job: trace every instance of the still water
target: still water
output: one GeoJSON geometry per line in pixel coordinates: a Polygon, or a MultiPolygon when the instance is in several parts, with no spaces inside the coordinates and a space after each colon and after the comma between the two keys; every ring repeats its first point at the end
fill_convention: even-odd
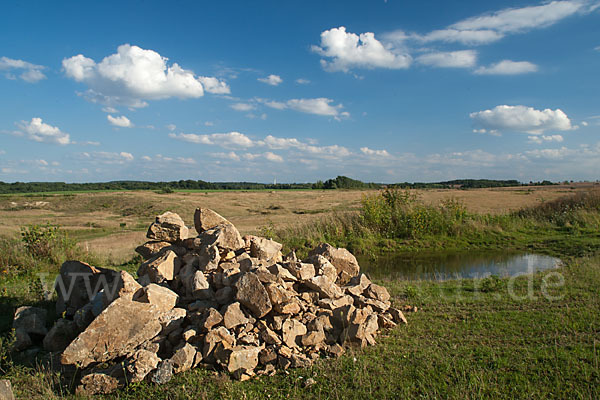
{"type": "Polygon", "coordinates": [[[396,254],[380,256],[375,259],[365,256],[357,257],[362,271],[372,278],[383,278],[417,280],[437,280],[481,278],[491,275],[502,277],[533,273],[538,271],[556,268],[560,265],[560,259],[548,256],[528,253],[516,253],[492,251],[484,252],[455,252],[451,253],[443,252],[416,254],[396,254]]]}

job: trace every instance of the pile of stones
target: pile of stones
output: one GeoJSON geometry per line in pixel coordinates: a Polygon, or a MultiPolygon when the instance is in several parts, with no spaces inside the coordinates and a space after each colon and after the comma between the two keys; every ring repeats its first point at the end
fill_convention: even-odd
{"type": "Polygon", "coordinates": [[[17,310],[14,321],[17,349],[27,348],[36,337],[43,337],[44,349],[55,353],[63,366],[76,366],[82,377],[77,392],[84,394],[108,393],[128,383],[145,380],[160,384],[168,382],[173,375],[199,366],[228,371],[236,379],[245,380],[257,375],[271,375],[288,368],[307,367],[319,358],[341,356],[347,346],[374,345],[378,330],[406,322],[402,310],[392,307],[387,289],[372,282],[360,270],[356,258],[346,249],[336,248],[324,243],[312,250],[303,261],[293,253],[282,256],[282,245],[270,239],[254,236],[241,236],[233,224],[212,210],[200,208],[193,215],[197,235],[193,235],[178,214],[167,212],[157,217],[147,231],[149,241],[135,249],[145,259],[138,268],[136,279],[127,272],[94,267],[78,261],[67,261],[62,266],[55,287],[58,296],[57,313],[62,316],[48,332],[45,326],[45,310],[24,306],[17,310]]]}

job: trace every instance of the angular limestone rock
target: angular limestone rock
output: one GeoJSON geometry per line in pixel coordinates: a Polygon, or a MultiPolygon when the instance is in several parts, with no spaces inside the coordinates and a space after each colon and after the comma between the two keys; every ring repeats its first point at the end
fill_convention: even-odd
{"type": "Polygon", "coordinates": [[[200,236],[200,239],[203,244],[207,246],[216,246],[227,251],[235,251],[244,247],[245,244],[236,228],[231,224],[222,224],[203,232],[200,236]]]}
{"type": "Polygon", "coordinates": [[[128,375],[129,381],[133,383],[136,382],[140,382],[152,371],[156,369],[161,360],[156,354],[147,350],[142,349],[135,352],[132,357],[128,360],[126,368],[128,375]]]}
{"type": "Polygon", "coordinates": [[[269,296],[265,288],[255,273],[247,272],[240,277],[236,283],[235,286],[237,290],[235,299],[253,313],[255,317],[260,318],[264,317],[272,309],[272,305],[270,301],[269,296]]]}
{"type": "Polygon", "coordinates": [[[10,381],[6,379],[1,379],[0,382],[0,400],[13,400],[15,399],[10,381]]]}
{"type": "Polygon", "coordinates": [[[15,312],[12,327],[16,330],[20,330],[28,334],[45,335],[47,334],[46,322],[47,310],[38,307],[26,306],[21,306],[15,312]]]}
{"type": "Polygon", "coordinates": [[[185,345],[176,351],[174,355],[170,359],[173,363],[173,372],[178,373],[186,371],[193,367],[197,352],[196,348],[188,343],[185,343],[185,345]]]}
{"type": "Polygon", "coordinates": [[[136,247],[135,251],[142,256],[143,259],[146,260],[150,259],[158,255],[164,249],[172,245],[171,243],[166,241],[149,241],[137,247],[136,247]]]}
{"type": "Polygon", "coordinates": [[[336,268],[337,274],[337,282],[343,285],[350,281],[351,278],[359,274],[360,268],[356,258],[347,250],[343,248],[335,248],[326,243],[323,243],[308,253],[310,257],[318,255],[321,255],[330,261],[332,265],[336,268]]]}
{"type": "Polygon", "coordinates": [[[156,241],[165,241],[173,243],[185,239],[189,236],[189,231],[184,222],[177,213],[167,212],[156,217],[156,221],[149,227],[147,234],[147,238],[156,241]]]}
{"type": "Polygon", "coordinates": [[[307,330],[306,326],[299,321],[291,318],[286,320],[283,324],[282,329],[283,342],[290,348],[294,347],[298,347],[297,338],[302,336],[306,334],[307,330]]]}
{"type": "Polygon", "coordinates": [[[173,291],[165,287],[155,284],[151,284],[138,290],[133,297],[133,300],[138,302],[154,304],[161,313],[166,313],[173,309],[177,303],[179,296],[173,291]]]}
{"type": "Polygon", "coordinates": [[[118,389],[119,385],[118,379],[102,373],[92,373],[85,376],[81,379],[80,384],[76,389],[76,394],[79,396],[102,394],[109,394],[118,389]]]}
{"type": "Polygon", "coordinates": [[[276,242],[265,238],[261,238],[256,236],[246,236],[249,240],[250,244],[250,256],[256,258],[260,260],[278,262],[282,262],[282,253],[281,255],[282,244],[276,242]]]}
{"type": "Polygon", "coordinates": [[[343,293],[339,286],[338,286],[325,275],[316,276],[309,280],[305,282],[305,285],[318,292],[322,298],[336,299],[342,297],[343,293]]]}
{"type": "Polygon", "coordinates": [[[238,301],[227,306],[224,311],[223,316],[223,325],[228,329],[241,325],[245,324],[249,321],[244,314],[240,307],[240,303],[238,301]]]}
{"type": "Polygon", "coordinates": [[[141,264],[137,272],[140,277],[147,275],[152,283],[160,283],[173,280],[175,276],[179,273],[181,262],[174,251],[169,250],[164,253],[141,264]]]}
{"type": "Polygon", "coordinates": [[[214,211],[210,209],[202,208],[196,208],[194,215],[194,222],[195,228],[198,234],[202,234],[203,232],[214,228],[219,225],[224,224],[231,224],[229,221],[214,211]]]}
{"type": "Polygon", "coordinates": [[[126,355],[131,352],[139,345],[155,337],[162,329],[159,319],[162,314],[156,305],[134,301],[123,298],[119,298],[112,303],[64,350],[61,359],[61,364],[77,365],[83,368],[93,363],[104,362],[126,355]]]}

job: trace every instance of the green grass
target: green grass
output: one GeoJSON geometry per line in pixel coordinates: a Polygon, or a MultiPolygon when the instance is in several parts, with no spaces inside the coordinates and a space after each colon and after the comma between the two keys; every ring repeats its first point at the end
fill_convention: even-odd
{"type": "MultiPolygon", "coordinates": [[[[168,385],[137,384],[105,398],[137,399],[142,398],[170,399],[181,398],[261,398],[280,399],[293,398],[354,399],[373,398],[570,398],[593,399],[600,397],[600,339],[598,335],[600,328],[600,256],[567,260],[566,265],[551,275],[547,272],[514,280],[501,279],[486,292],[474,289],[485,285],[480,281],[414,282],[382,282],[391,290],[395,304],[417,305],[419,312],[406,314],[410,324],[382,333],[377,346],[361,350],[355,348],[337,360],[322,360],[309,369],[291,370],[289,375],[281,374],[245,382],[232,381],[228,376],[200,369],[178,375],[168,385]],[[306,388],[303,384],[308,377],[315,379],[316,385],[306,388]],[[558,287],[557,272],[564,278],[564,284],[558,287]],[[544,279],[547,294],[555,298],[551,299],[544,295],[544,279]]],[[[19,397],[26,398],[43,398],[70,397],[69,382],[62,382],[59,376],[40,367],[30,367],[5,361],[2,367],[6,378],[10,379],[19,397]]]]}

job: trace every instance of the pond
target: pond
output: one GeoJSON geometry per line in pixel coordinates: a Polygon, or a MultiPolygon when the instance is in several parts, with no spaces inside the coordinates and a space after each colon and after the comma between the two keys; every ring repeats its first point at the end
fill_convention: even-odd
{"type": "Polygon", "coordinates": [[[362,271],[372,278],[382,278],[412,280],[437,280],[460,279],[481,278],[491,275],[502,277],[533,273],[539,271],[556,268],[560,265],[560,259],[544,255],[528,253],[519,253],[500,251],[470,252],[451,252],[413,253],[396,254],[379,256],[375,259],[367,256],[357,256],[362,271]]]}

